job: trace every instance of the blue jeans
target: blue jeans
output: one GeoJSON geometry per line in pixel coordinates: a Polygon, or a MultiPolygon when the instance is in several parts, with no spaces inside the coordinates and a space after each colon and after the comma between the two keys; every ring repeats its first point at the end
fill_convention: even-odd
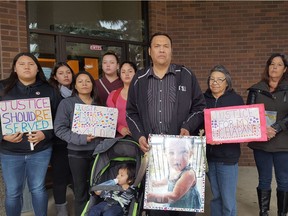
{"type": "Polygon", "coordinates": [[[50,159],[52,149],[50,148],[40,152],[24,155],[14,155],[0,154],[3,177],[5,185],[6,194],[5,199],[5,207],[7,216],[21,216],[22,203],[23,199],[22,195],[26,180],[27,179],[28,186],[32,196],[32,203],[35,215],[38,216],[46,216],[47,212],[48,198],[45,187],[45,178],[48,166],[50,159]]]}
{"type": "Polygon", "coordinates": [[[88,214],[88,216],[119,216],[123,216],[123,212],[122,208],[119,204],[117,205],[108,205],[108,203],[106,202],[101,202],[91,208],[88,214]]]}
{"type": "Polygon", "coordinates": [[[227,165],[220,162],[208,162],[209,171],[207,174],[209,181],[210,181],[211,189],[213,197],[210,203],[211,212],[211,216],[237,216],[236,194],[238,179],[238,163],[230,165],[231,164],[227,165]]]}
{"type": "Polygon", "coordinates": [[[277,185],[277,190],[282,191],[288,192],[288,152],[267,152],[260,150],[253,150],[255,160],[258,172],[259,177],[259,181],[258,188],[261,190],[271,190],[272,175],[273,167],[274,165],[274,169],[277,185]]]}

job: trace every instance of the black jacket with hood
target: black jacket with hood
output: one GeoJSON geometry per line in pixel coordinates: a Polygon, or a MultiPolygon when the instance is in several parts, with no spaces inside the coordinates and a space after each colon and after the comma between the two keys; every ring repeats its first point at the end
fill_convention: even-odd
{"type": "MultiPolygon", "coordinates": [[[[222,162],[225,164],[233,164],[238,163],[240,156],[241,152],[239,143],[228,143],[230,144],[213,145],[207,144],[206,147],[206,154],[208,162],[222,162]]],[[[218,98],[217,99],[212,95],[211,90],[208,89],[205,93],[204,96],[206,100],[207,108],[217,108],[222,107],[233,106],[244,105],[244,102],[241,96],[236,93],[233,89],[231,90],[226,90],[224,94],[218,98]]]]}

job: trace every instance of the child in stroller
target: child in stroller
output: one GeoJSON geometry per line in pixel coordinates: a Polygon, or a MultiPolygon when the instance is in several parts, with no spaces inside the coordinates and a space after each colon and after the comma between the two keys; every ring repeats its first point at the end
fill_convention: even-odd
{"type": "MultiPolygon", "coordinates": [[[[147,164],[147,158],[145,154],[144,157],[141,151],[137,142],[133,141],[131,137],[127,136],[125,137],[120,137],[113,139],[106,139],[96,146],[94,153],[95,159],[92,169],[90,181],[90,198],[81,216],[88,216],[91,209],[100,202],[104,201],[106,200],[96,195],[95,196],[95,191],[113,191],[112,193],[123,193],[123,190],[121,186],[115,184],[115,179],[124,164],[124,166],[134,166],[135,173],[133,180],[129,183],[129,187],[126,191],[131,189],[133,193],[132,199],[128,207],[123,209],[126,210],[119,215],[123,216],[137,216],[141,214],[143,196],[144,194],[140,184],[142,180],[146,170],[147,164]],[[107,180],[108,183],[112,181],[114,185],[107,185],[107,180]]],[[[109,202],[113,202],[111,199],[109,202]]]]}
{"type": "Polygon", "coordinates": [[[134,196],[135,189],[133,185],[135,178],[135,164],[129,163],[123,164],[119,168],[117,177],[113,180],[109,180],[99,185],[99,186],[104,185],[118,185],[120,190],[100,191],[95,191],[95,194],[98,195],[105,200],[92,207],[89,211],[88,216],[99,216],[103,215],[103,216],[107,215],[120,216],[124,214],[126,208],[134,196]]]}

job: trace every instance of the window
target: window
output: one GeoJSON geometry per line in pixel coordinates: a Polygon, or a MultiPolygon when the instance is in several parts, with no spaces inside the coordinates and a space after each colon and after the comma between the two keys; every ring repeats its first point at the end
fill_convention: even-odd
{"type": "Polygon", "coordinates": [[[50,31],[57,32],[80,35],[93,36],[124,40],[143,42],[145,36],[144,32],[146,19],[145,21],[142,14],[142,7],[143,3],[140,1],[28,1],[28,13],[29,29],[45,29],[50,31]]]}

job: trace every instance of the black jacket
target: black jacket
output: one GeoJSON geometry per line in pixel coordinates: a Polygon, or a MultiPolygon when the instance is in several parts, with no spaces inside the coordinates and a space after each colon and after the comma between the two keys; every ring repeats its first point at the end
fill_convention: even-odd
{"type": "MultiPolygon", "coordinates": [[[[206,154],[208,162],[222,162],[228,164],[234,164],[238,162],[240,157],[241,152],[239,143],[230,143],[228,144],[224,143],[226,144],[217,145],[213,145],[207,144],[206,147],[206,154]]],[[[232,106],[244,105],[244,102],[241,96],[237,94],[234,90],[227,91],[221,96],[217,99],[213,96],[210,90],[207,90],[204,95],[206,100],[207,108],[214,108],[232,106]]]]}
{"type": "MultiPolygon", "coordinates": [[[[53,88],[47,83],[42,82],[41,80],[37,80],[34,84],[27,86],[23,85],[19,80],[15,85],[6,95],[2,96],[5,86],[5,82],[3,81],[0,82],[0,90],[1,94],[0,101],[9,100],[24,99],[31,98],[35,98],[50,97],[50,103],[52,115],[54,118],[58,104],[61,98],[54,88],[53,88]]],[[[26,154],[38,152],[46,149],[51,146],[54,135],[53,129],[49,130],[43,130],[44,136],[45,134],[45,139],[36,145],[34,151],[30,151],[30,145],[25,134],[23,136],[23,140],[19,143],[13,143],[3,140],[2,130],[1,129],[0,138],[1,139],[0,150],[1,152],[7,154],[26,154]]]]}
{"type": "MultiPolygon", "coordinates": [[[[180,135],[180,128],[185,128],[192,134],[203,122],[203,111],[205,107],[205,100],[195,75],[185,67],[178,65],[171,65],[174,67],[176,74],[176,85],[177,91],[176,96],[176,100],[170,125],[168,134],[173,135],[180,135]]],[[[127,113],[126,120],[133,137],[137,142],[141,136],[145,136],[147,138],[149,133],[152,133],[148,112],[148,76],[151,69],[150,66],[148,69],[137,72],[132,81],[129,88],[126,112],[127,113]]]]}
{"type": "Polygon", "coordinates": [[[269,92],[269,87],[266,83],[262,81],[256,84],[249,88],[249,92],[247,100],[247,104],[256,104],[263,103],[266,111],[273,111],[277,112],[276,122],[270,126],[276,129],[277,133],[275,137],[266,142],[252,142],[247,145],[253,149],[259,149],[264,151],[271,152],[288,151],[288,118],[288,81],[283,80],[278,86],[274,92],[269,92]]]}

